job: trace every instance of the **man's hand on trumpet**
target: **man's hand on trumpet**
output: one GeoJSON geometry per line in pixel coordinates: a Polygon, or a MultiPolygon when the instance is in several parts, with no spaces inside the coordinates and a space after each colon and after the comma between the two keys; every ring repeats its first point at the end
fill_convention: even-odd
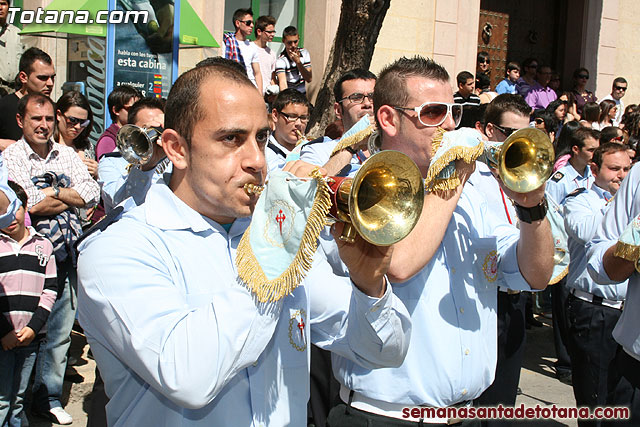
{"type": "Polygon", "coordinates": [[[337,222],[331,228],[332,234],[338,246],[340,257],[349,270],[349,275],[354,284],[364,293],[370,296],[378,298],[383,296],[386,290],[386,284],[384,278],[388,271],[394,246],[376,246],[365,241],[361,236],[357,235],[353,243],[349,243],[340,239],[345,223],[337,222]]]}

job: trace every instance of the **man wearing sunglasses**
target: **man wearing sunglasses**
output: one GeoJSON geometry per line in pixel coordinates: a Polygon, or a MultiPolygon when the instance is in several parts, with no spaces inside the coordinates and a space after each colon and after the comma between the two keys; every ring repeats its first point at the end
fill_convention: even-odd
{"type": "MultiPolygon", "coordinates": [[[[507,189],[502,190],[518,204],[516,208],[521,224],[520,231],[490,215],[485,197],[466,182],[475,165],[457,161],[455,167],[462,184],[452,191],[425,193],[423,212],[418,223],[409,236],[394,246],[389,274],[395,292],[408,307],[412,317],[413,331],[407,355],[400,367],[371,370],[360,368],[343,358],[334,357],[334,371],[341,386],[340,397],[342,402],[334,407],[328,418],[332,427],[372,424],[398,426],[411,422],[447,425],[457,421],[445,418],[423,420],[408,417],[403,409],[421,406],[436,407],[468,407],[493,381],[496,366],[497,296],[498,285],[517,290],[543,289],[546,285],[553,269],[553,245],[549,223],[545,218],[544,187],[527,194],[515,194],[507,189]]],[[[374,106],[383,149],[399,150],[413,159],[425,177],[434,154],[432,143],[441,128],[452,131],[460,118],[458,106],[454,103],[448,73],[442,66],[429,59],[416,57],[400,59],[383,69],[378,78],[374,93],[374,106]]]]}
{"type": "Polygon", "coordinates": [[[21,137],[23,133],[16,120],[17,106],[19,99],[28,94],[37,93],[50,97],[53,88],[55,77],[55,70],[50,56],[46,52],[34,47],[26,50],[22,55],[20,59],[18,78],[21,84],[20,90],[10,95],[3,97],[0,101],[0,151],[3,151],[21,137]]]}
{"type": "Polygon", "coordinates": [[[224,33],[223,38],[225,46],[225,58],[231,59],[244,65],[246,69],[247,75],[257,88],[262,95],[263,91],[263,84],[261,76],[259,56],[256,44],[249,41],[248,38],[252,33],[254,24],[252,10],[249,8],[245,9],[237,9],[233,15],[233,24],[235,29],[234,33],[224,33]]]}
{"type": "Polygon", "coordinates": [[[616,104],[617,108],[617,112],[615,117],[613,121],[613,126],[619,126],[625,108],[624,103],[621,98],[625,95],[628,88],[628,83],[624,77],[618,77],[613,81],[612,88],[612,92],[601,100],[613,100],[616,104]]]}

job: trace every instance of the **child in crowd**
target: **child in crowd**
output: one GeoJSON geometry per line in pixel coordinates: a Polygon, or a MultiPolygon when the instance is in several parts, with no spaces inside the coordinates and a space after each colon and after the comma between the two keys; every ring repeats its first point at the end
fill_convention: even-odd
{"type": "Polygon", "coordinates": [[[52,244],[43,236],[39,234],[31,227],[25,226],[25,215],[27,204],[27,196],[23,188],[13,182],[9,182],[9,186],[13,189],[22,205],[16,214],[15,220],[6,228],[0,230],[0,329],[1,344],[0,355],[0,425],[20,426],[25,418],[23,411],[23,400],[34,365],[40,340],[45,334],[45,324],[57,296],[56,267],[52,244]]]}

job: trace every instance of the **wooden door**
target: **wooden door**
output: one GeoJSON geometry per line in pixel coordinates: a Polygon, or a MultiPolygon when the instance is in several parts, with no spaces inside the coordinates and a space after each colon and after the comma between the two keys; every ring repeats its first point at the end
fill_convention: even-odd
{"type": "Polygon", "coordinates": [[[480,9],[479,17],[478,52],[485,51],[489,53],[490,63],[491,88],[494,89],[499,82],[504,79],[508,48],[509,14],[480,9]]]}

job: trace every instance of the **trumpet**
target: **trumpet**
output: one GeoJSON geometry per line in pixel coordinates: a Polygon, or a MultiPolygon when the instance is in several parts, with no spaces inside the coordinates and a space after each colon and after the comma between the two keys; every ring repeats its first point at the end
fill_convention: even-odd
{"type": "Polygon", "coordinates": [[[146,164],[152,159],[154,144],[158,143],[163,131],[161,127],[142,128],[135,125],[127,124],[120,128],[116,137],[116,144],[124,159],[131,164],[141,166],[146,164]]]}
{"type": "Polygon", "coordinates": [[[479,158],[489,166],[498,169],[500,176],[506,187],[518,193],[524,193],[532,191],[543,185],[549,178],[553,171],[555,155],[552,143],[546,134],[537,128],[524,128],[515,132],[502,143],[485,143],[485,154],[479,158]]]}
{"type": "Polygon", "coordinates": [[[331,217],[346,223],[340,239],[349,242],[353,242],[357,232],[365,241],[378,246],[389,246],[405,238],[415,226],[421,214],[424,200],[424,182],[417,166],[408,156],[397,151],[387,150],[371,156],[358,171],[354,178],[332,177],[327,180],[332,194],[332,206],[330,212],[331,217]]]}

